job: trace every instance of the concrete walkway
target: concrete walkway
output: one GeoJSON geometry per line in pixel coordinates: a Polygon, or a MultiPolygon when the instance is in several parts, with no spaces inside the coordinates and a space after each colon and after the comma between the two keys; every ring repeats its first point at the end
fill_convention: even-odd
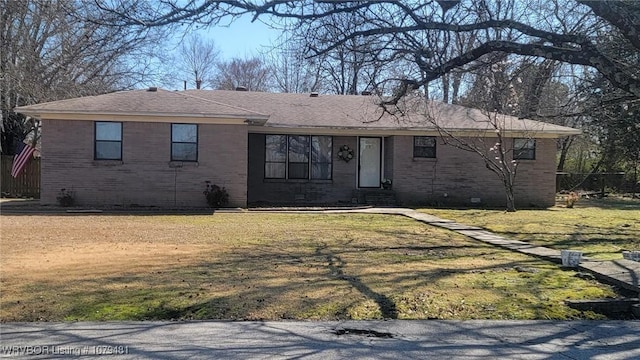
{"type": "MultiPolygon", "coordinates": [[[[416,211],[412,209],[400,208],[368,208],[366,209],[338,210],[326,211],[326,213],[368,213],[401,215],[434,226],[454,231],[473,239],[557,263],[561,263],[561,256],[559,250],[533,245],[529,243],[506,238],[478,227],[470,226],[416,211]]],[[[591,273],[601,281],[633,291],[640,295],[640,262],[623,259],[609,261],[595,260],[583,257],[583,260],[576,269],[591,273]]]]}
{"type": "Polygon", "coordinates": [[[395,320],[390,321],[300,322],[234,322],[214,321],[192,322],[134,322],[16,323],[0,324],[0,358],[50,359],[57,358],[162,359],[369,359],[585,359],[640,359],[640,321],[410,321],[395,320]]]}

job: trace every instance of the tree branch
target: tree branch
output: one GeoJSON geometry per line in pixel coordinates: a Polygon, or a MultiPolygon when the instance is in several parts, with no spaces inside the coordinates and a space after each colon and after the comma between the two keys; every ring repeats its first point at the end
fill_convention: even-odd
{"type": "Polygon", "coordinates": [[[583,44],[582,48],[564,48],[534,44],[524,44],[508,41],[488,41],[477,47],[434,68],[422,68],[426,75],[423,81],[423,85],[455,69],[474,61],[487,54],[494,52],[504,52],[522,55],[540,57],[553,60],[589,66],[595,68],[615,86],[640,98],[640,80],[634,77],[598,51],[593,45],[583,44]]]}
{"type": "Polygon", "coordinates": [[[635,48],[640,49],[640,2],[634,0],[629,2],[605,0],[578,0],[578,2],[589,7],[598,16],[608,21],[620,30],[622,34],[635,48]]]}

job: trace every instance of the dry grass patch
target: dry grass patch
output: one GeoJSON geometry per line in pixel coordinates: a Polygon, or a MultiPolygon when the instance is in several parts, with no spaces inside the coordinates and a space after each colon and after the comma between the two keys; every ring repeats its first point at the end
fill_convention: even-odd
{"type": "Polygon", "coordinates": [[[596,282],[576,278],[574,272],[559,270],[555,265],[476,242],[452,232],[431,227],[402,217],[356,214],[338,215],[241,213],[231,214],[219,213],[205,216],[2,216],[0,321],[203,319],[355,319],[388,318],[421,319],[429,318],[452,319],[488,318],[492,319],[595,318],[599,315],[571,310],[563,304],[563,300],[614,296],[612,289],[596,282]]]}
{"type": "Polygon", "coordinates": [[[498,210],[483,210],[473,209],[461,210],[439,209],[425,209],[421,211],[440,217],[457,221],[469,225],[479,226],[508,237],[555,249],[573,249],[583,251],[585,256],[606,260],[622,258],[622,250],[640,250],[640,201],[628,199],[612,198],[610,199],[582,199],[572,208],[561,205],[549,209],[533,210],[520,210],[514,213],[508,213],[498,210]]]}

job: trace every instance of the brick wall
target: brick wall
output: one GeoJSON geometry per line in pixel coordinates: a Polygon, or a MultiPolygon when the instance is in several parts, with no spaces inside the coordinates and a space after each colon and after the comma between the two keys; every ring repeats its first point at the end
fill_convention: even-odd
{"type": "MultiPolygon", "coordinates": [[[[350,203],[356,185],[357,161],[357,138],[353,136],[333,136],[333,180],[264,180],[264,134],[248,134],[245,125],[199,125],[199,161],[195,163],[170,162],[170,123],[123,122],[123,161],[94,161],[94,125],[92,121],[43,120],[41,203],[54,205],[60,188],[72,189],[79,205],[207,206],[202,192],[207,180],[226,187],[230,193],[230,206],[246,206],[247,202],[318,204],[337,203],[350,203]],[[354,150],[355,158],[347,163],[337,158],[338,149],[343,145],[347,145],[354,150]]],[[[471,198],[481,199],[479,205],[504,206],[506,200],[499,178],[487,169],[477,155],[448,146],[438,140],[436,159],[413,159],[413,136],[394,136],[385,138],[384,177],[393,178],[393,188],[402,204],[472,205],[471,198]]],[[[539,206],[544,207],[553,205],[555,198],[555,164],[556,148],[554,139],[537,139],[536,160],[520,160],[516,183],[516,200],[519,207],[539,206]]]]}
{"type": "MultiPolygon", "coordinates": [[[[487,169],[479,155],[461,150],[445,144],[438,138],[436,159],[413,158],[413,136],[394,136],[393,147],[393,187],[403,204],[472,205],[471,199],[476,198],[482,202],[477,205],[504,206],[506,202],[503,187],[497,175],[487,169]]],[[[517,207],[550,207],[555,203],[555,169],[556,147],[554,139],[536,139],[536,160],[520,160],[516,178],[515,192],[517,207]]],[[[485,139],[487,149],[496,142],[492,139],[485,139]]]]}
{"type": "Polygon", "coordinates": [[[122,161],[94,160],[94,122],[88,121],[43,120],[41,202],[45,204],[55,204],[57,195],[61,188],[71,189],[74,193],[76,201],[79,205],[207,206],[203,193],[207,181],[226,187],[229,193],[230,206],[246,206],[247,192],[247,128],[243,125],[213,125],[199,124],[198,163],[171,162],[171,123],[123,122],[122,161]]]}

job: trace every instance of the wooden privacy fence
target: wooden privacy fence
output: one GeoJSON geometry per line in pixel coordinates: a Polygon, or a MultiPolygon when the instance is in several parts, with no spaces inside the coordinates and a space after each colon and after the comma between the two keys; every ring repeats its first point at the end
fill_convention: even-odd
{"type": "Polygon", "coordinates": [[[1,184],[1,192],[3,197],[30,197],[39,198],[40,194],[40,182],[41,178],[40,165],[40,158],[31,158],[18,177],[14,179],[11,175],[11,170],[13,162],[13,155],[2,155],[1,158],[0,180],[1,184]]]}

